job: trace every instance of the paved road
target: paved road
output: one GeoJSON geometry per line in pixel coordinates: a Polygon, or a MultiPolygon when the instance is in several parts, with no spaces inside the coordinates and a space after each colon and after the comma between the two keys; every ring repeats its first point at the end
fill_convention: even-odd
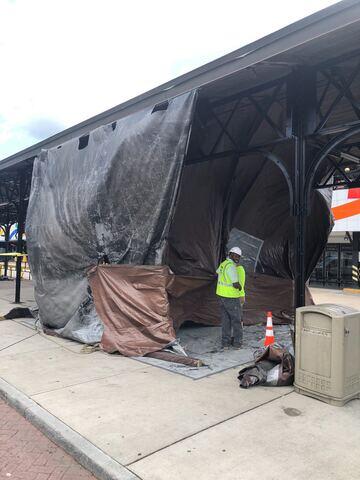
{"type": "Polygon", "coordinates": [[[19,480],[95,480],[95,477],[82,467],[72,458],[48,439],[32,425],[13,409],[0,399],[0,479],[19,480]]]}

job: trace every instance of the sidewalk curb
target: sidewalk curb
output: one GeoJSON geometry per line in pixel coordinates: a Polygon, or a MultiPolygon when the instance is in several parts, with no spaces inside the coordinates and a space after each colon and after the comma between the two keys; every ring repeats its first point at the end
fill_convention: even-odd
{"type": "Polygon", "coordinates": [[[19,412],[24,417],[34,425],[52,441],[64,450],[76,460],[81,465],[92,473],[100,480],[139,480],[139,477],[132,473],[125,467],[113,459],[86,439],[65,424],[16,388],[0,378],[0,397],[19,412]]]}

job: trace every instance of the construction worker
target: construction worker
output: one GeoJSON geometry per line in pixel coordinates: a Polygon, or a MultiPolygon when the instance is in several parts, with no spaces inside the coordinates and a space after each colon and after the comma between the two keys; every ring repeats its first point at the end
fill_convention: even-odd
{"type": "Polygon", "coordinates": [[[227,350],[231,345],[231,332],[233,331],[234,340],[233,345],[234,348],[240,348],[242,340],[241,312],[240,299],[242,291],[242,287],[239,281],[239,275],[236,266],[239,264],[242,253],[240,247],[234,247],[230,249],[227,259],[219,265],[217,270],[218,278],[216,293],[219,297],[221,313],[222,333],[222,347],[227,350]]]}

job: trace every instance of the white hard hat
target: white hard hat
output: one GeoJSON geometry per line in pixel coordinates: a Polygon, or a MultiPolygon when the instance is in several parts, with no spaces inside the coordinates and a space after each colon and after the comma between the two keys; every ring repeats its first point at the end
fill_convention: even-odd
{"type": "Polygon", "coordinates": [[[230,253],[234,253],[240,256],[242,255],[242,250],[238,247],[232,247],[229,252],[230,253]]]}

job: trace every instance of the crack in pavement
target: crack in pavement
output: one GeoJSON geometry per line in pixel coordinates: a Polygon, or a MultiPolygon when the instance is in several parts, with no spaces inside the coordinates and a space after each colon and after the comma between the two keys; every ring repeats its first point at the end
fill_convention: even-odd
{"type": "Polygon", "coordinates": [[[182,438],[171,443],[152,452],[147,454],[136,460],[132,462],[123,465],[130,468],[130,467],[141,461],[146,458],[147,458],[172,446],[180,443],[201,433],[216,427],[228,421],[238,417],[242,415],[252,411],[258,408],[273,402],[279,399],[291,394],[295,390],[291,390],[290,392],[280,395],[274,398],[253,407],[251,407],[246,410],[215,423],[212,425],[199,430],[182,438]]]}

